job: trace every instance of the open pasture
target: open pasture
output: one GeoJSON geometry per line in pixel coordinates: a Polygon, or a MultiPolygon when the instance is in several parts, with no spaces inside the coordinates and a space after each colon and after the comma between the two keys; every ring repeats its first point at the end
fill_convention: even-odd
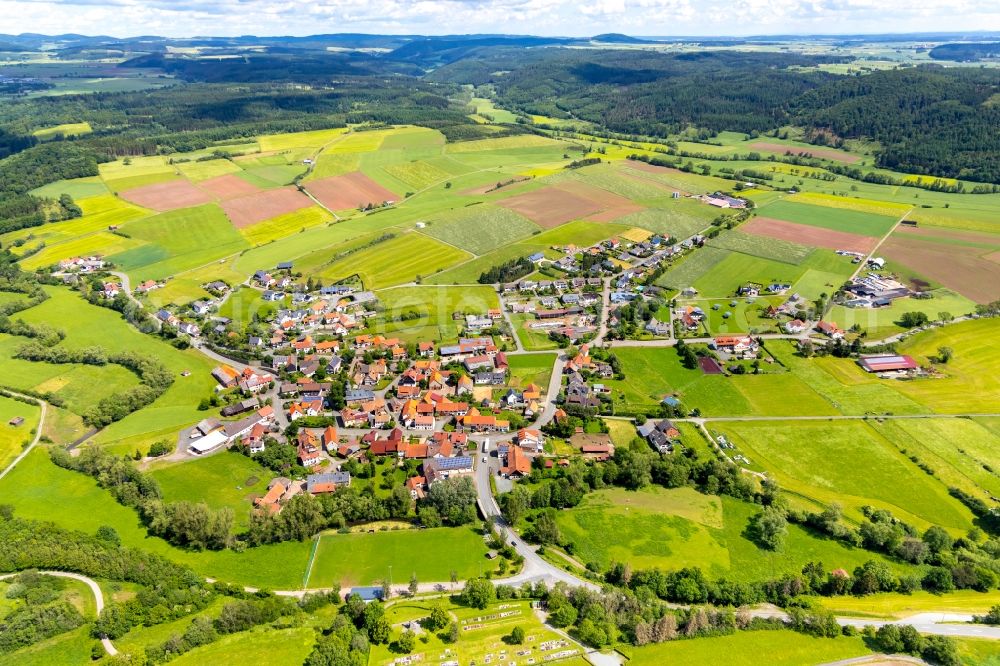
{"type": "Polygon", "coordinates": [[[929,278],[979,303],[986,303],[1000,298],[1000,252],[994,249],[944,242],[937,238],[904,232],[896,232],[879,249],[880,254],[929,278]]]}
{"type": "Polygon", "coordinates": [[[294,187],[288,187],[261,192],[243,197],[226,200],[221,205],[227,216],[237,229],[242,229],[272,218],[290,214],[313,206],[313,201],[294,187]]]}
{"type": "Polygon", "coordinates": [[[556,354],[534,354],[532,355],[516,355],[508,357],[508,364],[510,375],[510,386],[515,387],[525,387],[533,383],[542,388],[544,393],[547,389],[556,357],[556,354]]]}
{"type": "Polygon", "coordinates": [[[345,210],[373,205],[380,205],[386,201],[395,201],[399,196],[376,183],[359,171],[341,176],[336,176],[319,180],[310,181],[307,186],[308,191],[326,207],[331,210],[345,210]]]}
{"type": "Polygon", "coordinates": [[[92,133],[92,128],[88,122],[82,122],[78,123],[69,123],[38,129],[31,133],[33,136],[41,141],[49,141],[57,139],[76,137],[92,133]]]}
{"type": "Polygon", "coordinates": [[[202,205],[213,201],[214,197],[209,193],[197,187],[187,180],[171,180],[171,181],[143,186],[121,192],[123,198],[135,204],[157,211],[169,211],[202,205]]]}
{"type": "Polygon", "coordinates": [[[480,532],[467,528],[408,529],[370,533],[326,534],[320,537],[307,587],[322,588],[338,588],[373,584],[394,574],[397,582],[407,581],[413,572],[419,580],[427,582],[448,581],[452,571],[457,571],[460,579],[474,577],[495,569],[495,562],[486,559],[486,546],[480,532]],[[395,569],[390,575],[390,566],[395,569]]]}
{"type": "Polygon", "coordinates": [[[874,248],[876,241],[871,237],[814,226],[800,224],[764,217],[755,217],[740,227],[741,232],[758,236],[775,241],[784,241],[799,244],[836,250],[839,249],[867,253],[874,248]]]}
{"type": "Polygon", "coordinates": [[[637,172],[660,183],[676,189],[684,194],[699,194],[721,190],[729,190],[732,186],[732,182],[724,179],[711,176],[703,176],[685,172],[675,168],[652,165],[642,161],[634,160],[627,160],[622,164],[626,168],[637,172]]]}
{"type": "Polygon", "coordinates": [[[448,143],[445,147],[446,153],[473,153],[541,147],[546,148],[566,146],[564,142],[546,137],[533,134],[523,134],[512,136],[448,143]]]}
{"type": "Polygon", "coordinates": [[[279,628],[270,628],[266,630],[261,629],[224,636],[218,640],[196,648],[172,660],[178,666],[200,666],[207,663],[225,664],[253,663],[262,666],[279,666],[283,664],[304,662],[311,652],[315,643],[315,630],[310,627],[279,628]]]}
{"type": "Polygon", "coordinates": [[[80,199],[107,194],[108,190],[99,176],[56,181],[30,191],[32,195],[42,198],[58,199],[60,195],[67,194],[74,198],[79,203],[80,199]]]}
{"type": "MultiPolygon", "coordinates": [[[[794,283],[804,273],[805,269],[795,264],[763,258],[740,252],[728,252],[720,261],[711,266],[710,270],[694,281],[693,285],[704,297],[722,297],[735,294],[737,288],[749,281],[767,285],[773,282],[794,283]]],[[[671,284],[671,286],[681,287],[690,285],[671,284]]],[[[701,254],[704,248],[696,253],[701,254]]],[[[807,297],[812,295],[802,294],[807,297]]]]}
{"type": "Polygon", "coordinates": [[[215,509],[231,508],[237,525],[245,526],[252,507],[252,498],[266,494],[268,481],[276,474],[241,454],[225,451],[215,455],[169,464],[155,464],[148,471],[160,486],[165,501],[183,501],[197,498],[215,509]]]}
{"type": "Polygon", "coordinates": [[[766,217],[783,221],[802,224],[854,234],[878,238],[889,232],[897,222],[898,218],[847,209],[818,206],[784,200],[778,200],[761,207],[761,213],[766,217]]]}
{"type": "Polygon", "coordinates": [[[335,281],[358,275],[367,289],[377,289],[415,281],[419,277],[427,277],[472,256],[462,250],[417,233],[407,233],[352,254],[335,262],[318,273],[319,277],[335,281]]]}
{"type": "Polygon", "coordinates": [[[712,221],[717,215],[717,210],[691,199],[682,198],[668,200],[657,204],[653,207],[621,217],[615,222],[642,228],[661,235],[682,240],[704,231],[710,227],[712,221]]]}
{"type": "Polygon", "coordinates": [[[459,210],[455,213],[443,216],[432,221],[421,232],[479,255],[540,232],[539,227],[515,212],[507,209],[484,205],[480,205],[459,210]]]}
{"type": "Polygon", "coordinates": [[[709,425],[710,430],[723,432],[750,461],[753,468],[765,470],[793,495],[824,504],[841,502],[850,515],[857,516],[861,506],[867,504],[888,509],[895,515],[924,529],[934,523],[954,532],[963,532],[971,526],[971,512],[949,495],[944,483],[928,476],[871,426],[861,421],[827,422],[775,422],[716,422],[709,425]],[[862,477],[855,473],[859,468],[867,471],[862,477]]]}

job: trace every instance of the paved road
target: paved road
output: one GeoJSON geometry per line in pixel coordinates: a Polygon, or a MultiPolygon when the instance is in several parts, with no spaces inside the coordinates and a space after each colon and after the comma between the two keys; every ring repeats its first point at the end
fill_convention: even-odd
{"type": "Polygon", "coordinates": [[[130,283],[130,280],[127,274],[123,272],[109,271],[110,274],[118,278],[121,282],[122,290],[131,301],[140,307],[144,307],[142,303],[134,296],[130,283]]]}
{"type": "Polygon", "coordinates": [[[20,462],[25,458],[38,443],[42,434],[43,427],[46,417],[48,404],[43,400],[38,399],[31,396],[27,396],[8,390],[7,393],[31,400],[35,401],[41,408],[40,418],[32,441],[9,465],[0,472],[0,479],[3,479],[20,462]]]}
{"type": "MultiPolygon", "coordinates": [[[[37,573],[51,576],[72,579],[85,583],[91,590],[95,598],[95,607],[99,616],[104,607],[104,599],[102,590],[94,580],[88,577],[75,573],[56,571],[42,570],[37,573]]],[[[105,650],[109,655],[114,656],[118,654],[117,650],[110,639],[104,637],[100,639],[105,650]]],[[[8,574],[0,575],[0,580],[12,578],[18,575],[16,572],[8,574]]]]}
{"type": "Polygon", "coordinates": [[[496,579],[495,583],[519,586],[526,582],[544,582],[550,586],[559,581],[574,587],[581,586],[596,590],[600,589],[598,585],[580,578],[548,562],[538,555],[535,549],[514,532],[503,517],[497,502],[492,493],[489,478],[491,473],[489,464],[480,462],[482,453],[478,453],[475,462],[475,484],[477,491],[477,502],[484,517],[506,533],[506,539],[524,559],[523,569],[517,575],[504,579],[496,579]]]}
{"type": "Polygon", "coordinates": [[[192,338],[192,347],[209,358],[219,363],[228,365],[240,372],[251,366],[222,355],[208,348],[200,338],[192,338]]]}

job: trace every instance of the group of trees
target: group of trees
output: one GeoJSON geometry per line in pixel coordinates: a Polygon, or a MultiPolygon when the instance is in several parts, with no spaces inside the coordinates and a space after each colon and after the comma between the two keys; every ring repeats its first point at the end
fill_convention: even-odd
{"type": "Polygon", "coordinates": [[[84,619],[76,607],[67,601],[62,594],[65,584],[62,579],[42,575],[29,570],[12,579],[4,597],[14,604],[6,613],[0,612],[0,656],[26,646],[36,644],[50,637],[72,630],[84,624],[84,619]]]}
{"type": "Polygon", "coordinates": [[[534,264],[526,257],[521,257],[504,262],[499,265],[495,266],[484,272],[479,276],[478,281],[481,284],[509,283],[520,279],[534,271],[534,264]]]}

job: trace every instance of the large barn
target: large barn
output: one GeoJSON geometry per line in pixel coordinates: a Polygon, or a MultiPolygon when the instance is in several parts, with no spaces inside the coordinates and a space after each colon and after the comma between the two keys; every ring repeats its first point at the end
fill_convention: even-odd
{"type": "Polygon", "coordinates": [[[905,355],[882,355],[866,356],[859,359],[858,363],[865,371],[873,373],[899,371],[911,370],[915,369],[919,366],[912,357],[905,355]]]}

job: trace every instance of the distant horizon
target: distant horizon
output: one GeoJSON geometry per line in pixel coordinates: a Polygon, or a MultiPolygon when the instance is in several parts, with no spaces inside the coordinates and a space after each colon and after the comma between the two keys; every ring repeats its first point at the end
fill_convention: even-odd
{"type": "Polygon", "coordinates": [[[290,37],[349,33],[395,36],[439,36],[483,33],[578,38],[605,33],[619,33],[639,37],[675,39],[682,38],[816,37],[982,33],[1000,30],[1000,4],[990,0],[927,0],[919,4],[893,0],[621,0],[591,0],[579,5],[566,0],[372,0],[360,5],[341,0],[317,0],[310,3],[263,0],[0,0],[0,34],[20,34],[108,36],[123,35],[188,39],[202,37],[290,37]]]}
{"type": "Polygon", "coordinates": [[[298,34],[277,32],[272,34],[266,33],[218,34],[213,33],[177,35],[150,33],[116,34],[104,32],[83,32],[73,31],[51,32],[24,31],[17,33],[0,31],[0,35],[16,37],[38,36],[55,38],[70,35],[88,38],[105,37],[118,40],[132,40],[146,38],[154,38],[175,40],[232,39],[258,38],[273,39],[304,39],[312,37],[355,35],[369,37],[459,38],[464,37],[491,38],[524,38],[533,37],[551,39],[582,40],[605,35],[620,35],[641,40],[679,41],[684,40],[730,40],[769,40],[823,38],[827,39],[859,37],[866,38],[926,38],[939,36],[972,39],[981,37],[1000,39],[1000,29],[994,30],[960,30],[889,32],[766,33],[730,34],[719,33],[707,34],[646,34],[615,31],[581,34],[546,34],[526,32],[478,32],[456,33],[354,31],[330,32],[309,32],[298,34]]]}

